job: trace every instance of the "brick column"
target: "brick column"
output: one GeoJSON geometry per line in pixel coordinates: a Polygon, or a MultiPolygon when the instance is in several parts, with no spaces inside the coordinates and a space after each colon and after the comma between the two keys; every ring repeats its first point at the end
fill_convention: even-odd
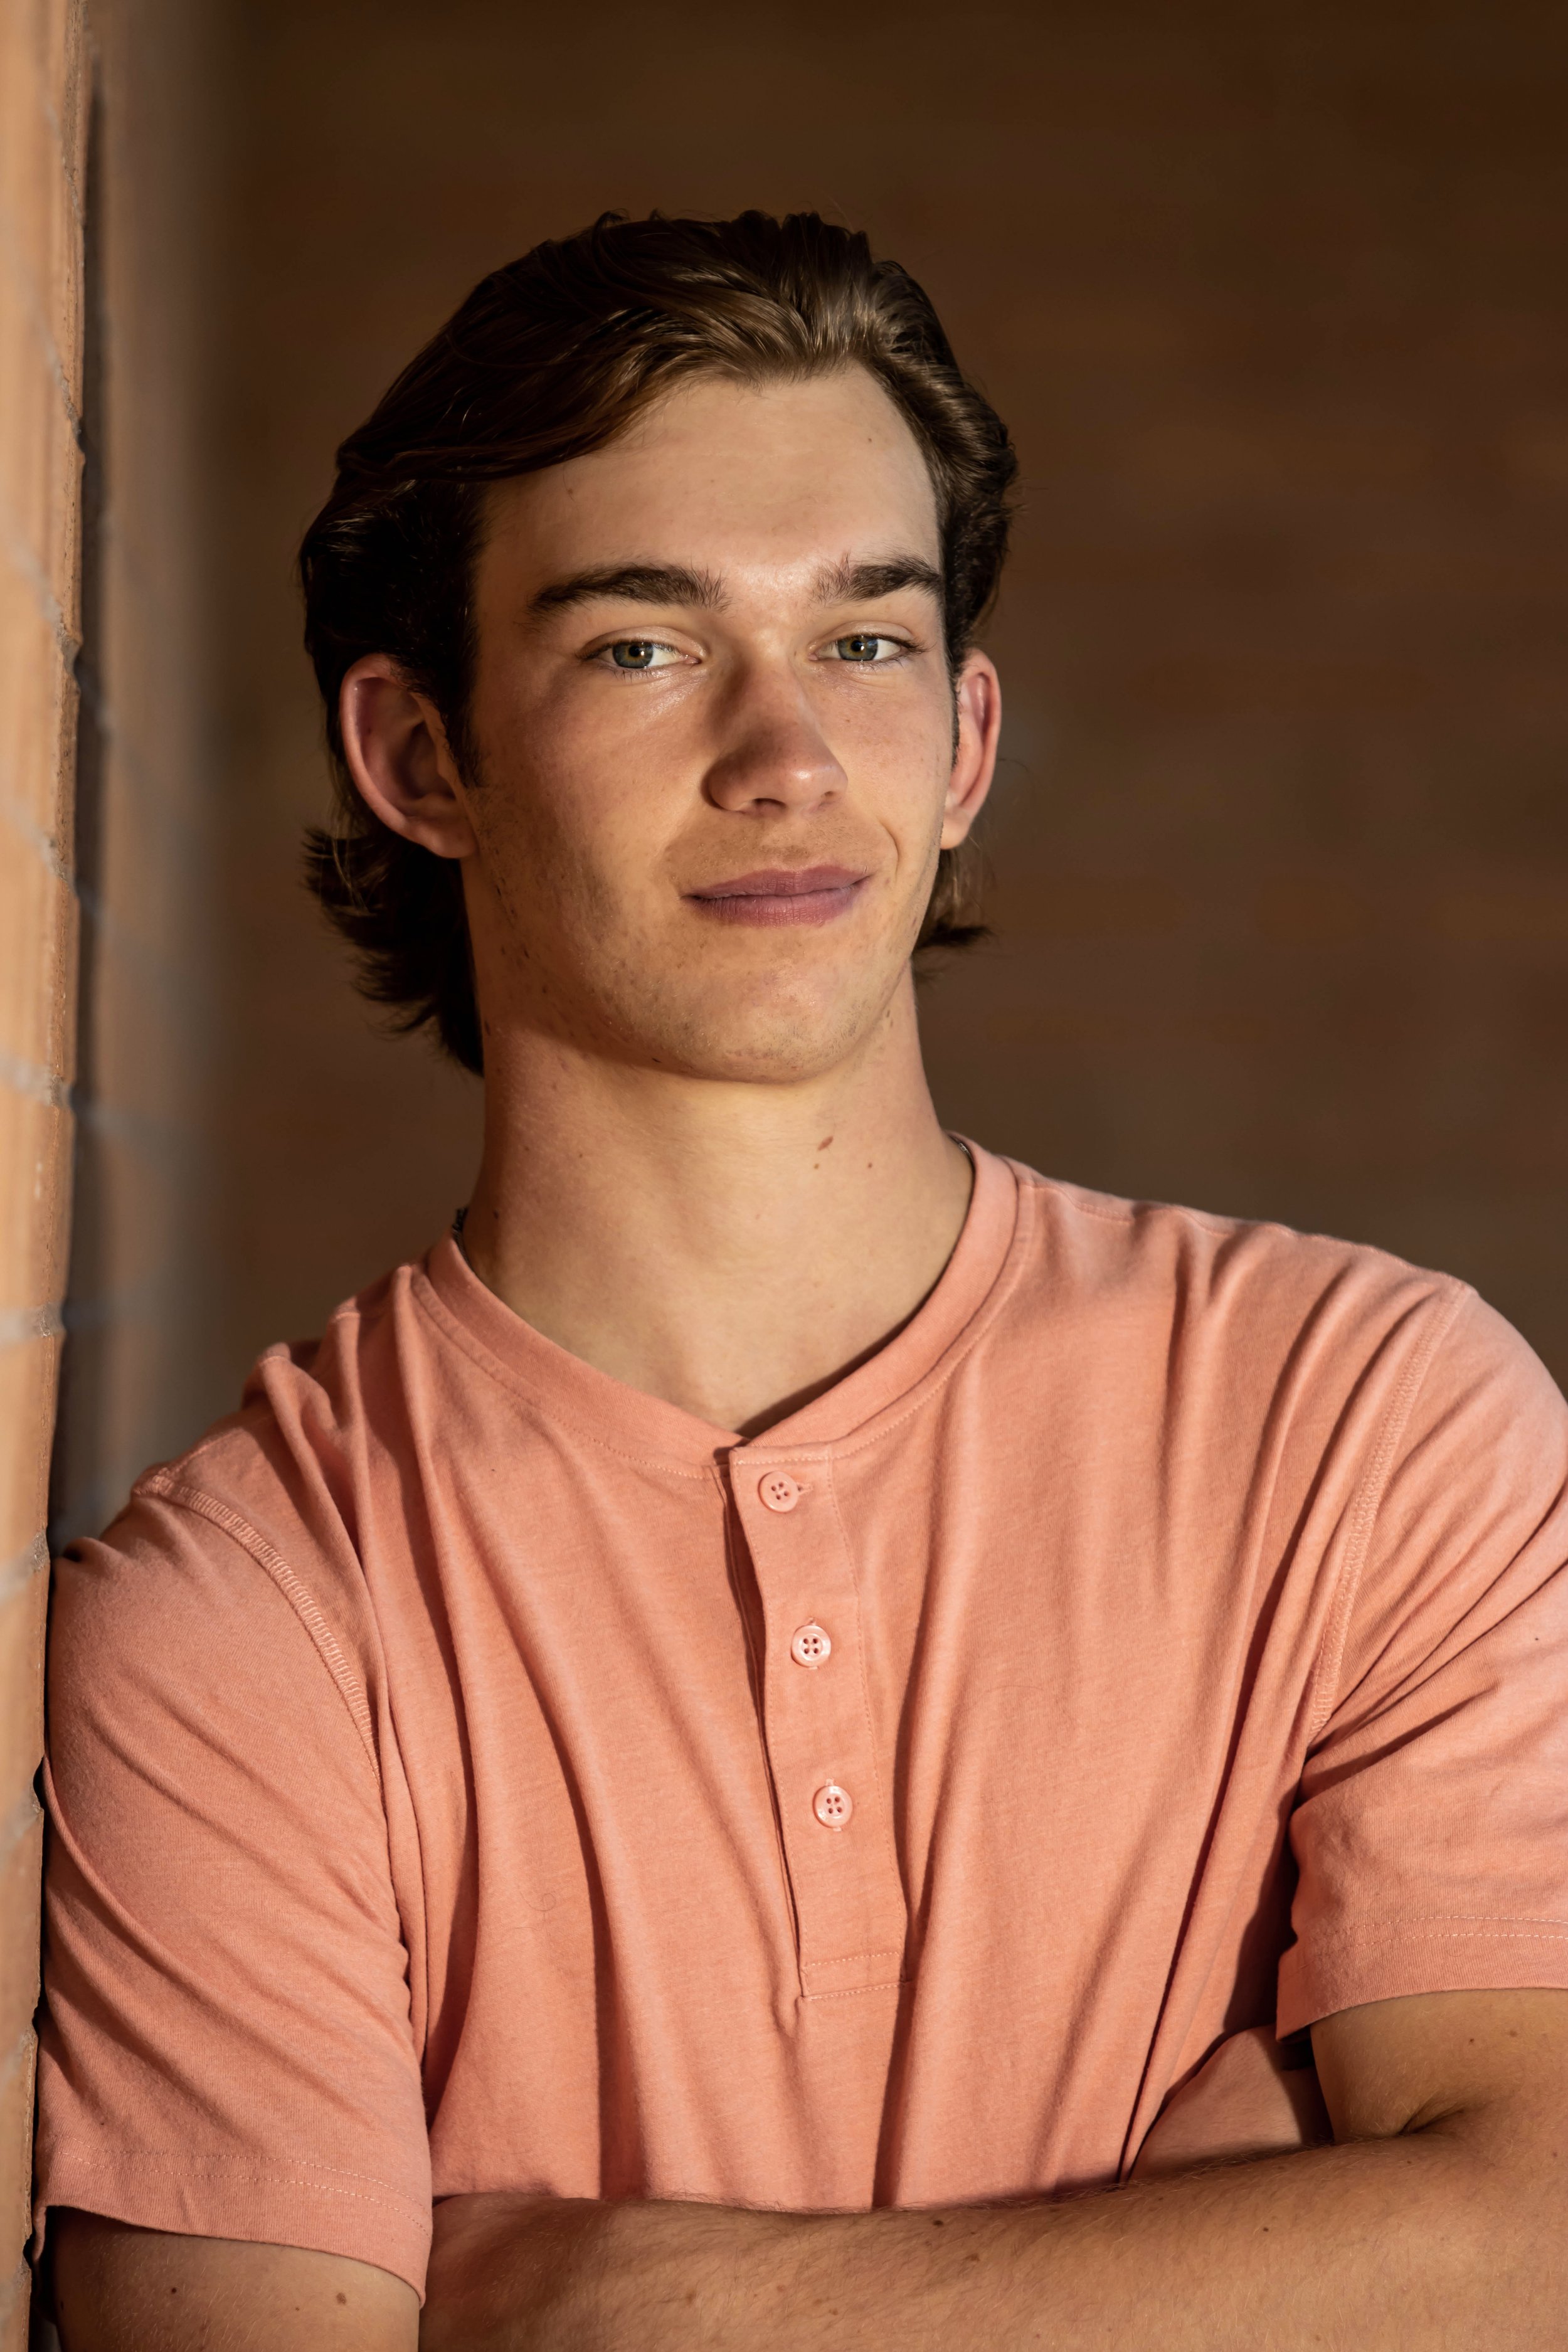
{"type": "Polygon", "coordinates": [[[44,1526],[68,1234],[76,922],[69,862],[77,717],[80,530],[83,198],[88,79],[79,0],[0,0],[0,2352],[21,2352],[27,2330],[25,2244],[29,2186],[41,1820],[33,1785],[41,1750],[44,1620],[47,1580],[44,1526]]]}

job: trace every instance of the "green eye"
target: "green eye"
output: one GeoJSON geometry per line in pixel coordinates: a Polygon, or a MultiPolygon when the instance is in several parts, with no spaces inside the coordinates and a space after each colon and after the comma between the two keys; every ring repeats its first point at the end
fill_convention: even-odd
{"type": "Polygon", "coordinates": [[[661,649],[651,641],[628,640],[616,643],[609,649],[614,666],[631,670],[646,670],[654,667],[656,655],[661,649]]]}
{"type": "Polygon", "coordinates": [[[842,661],[871,666],[878,662],[879,647],[885,645],[896,648],[897,641],[872,633],[858,632],[837,640],[834,650],[842,661]]]}

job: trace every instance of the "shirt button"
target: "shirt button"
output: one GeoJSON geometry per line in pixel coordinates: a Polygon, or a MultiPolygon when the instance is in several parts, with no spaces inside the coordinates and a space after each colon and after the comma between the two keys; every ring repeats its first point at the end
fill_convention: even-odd
{"type": "Polygon", "coordinates": [[[854,1811],[853,1801],[847,1791],[837,1784],[830,1781],[817,1790],[813,1801],[813,1811],[818,1822],[828,1828],[838,1832],[847,1825],[854,1811]]]}
{"type": "Polygon", "coordinates": [[[790,1646],[790,1654],[794,1661],[802,1667],[815,1669],[831,1656],[832,1645],[830,1636],[818,1623],[811,1622],[798,1629],[794,1635],[790,1646]]]}
{"type": "Polygon", "coordinates": [[[803,1491],[801,1485],[785,1472],[775,1470],[767,1473],[761,1480],[758,1491],[763,1503],[771,1510],[779,1513],[787,1513],[795,1508],[803,1491]]]}

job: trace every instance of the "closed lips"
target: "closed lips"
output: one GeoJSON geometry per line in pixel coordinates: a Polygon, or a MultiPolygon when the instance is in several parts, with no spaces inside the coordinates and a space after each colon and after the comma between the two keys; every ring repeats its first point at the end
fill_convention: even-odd
{"type": "Polygon", "coordinates": [[[688,891],[688,900],[723,920],[757,924],[810,923],[830,919],[852,905],[868,877],[862,873],[832,865],[799,869],[762,869],[688,891]]]}

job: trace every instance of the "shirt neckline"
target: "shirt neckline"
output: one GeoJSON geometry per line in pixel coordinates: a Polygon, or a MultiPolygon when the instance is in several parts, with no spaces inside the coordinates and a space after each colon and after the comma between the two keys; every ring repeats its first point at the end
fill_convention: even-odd
{"type": "Polygon", "coordinates": [[[571,1422],[580,1433],[610,1449],[691,1469],[736,1454],[762,1462],[832,1451],[871,1435],[870,1426],[911,1405],[998,1288],[1019,1231],[1021,1190],[1010,1163],[962,1139],[975,1171],[970,1202],[957,1242],[941,1276],[909,1321],[875,1354],[806,1404],[750,1441],[608,1375],[542,1334],[490,1291],[475,1273],[452,1234],[437,1244],[414,1273],[416,1295],[440,1327],[507,1386],[523,1390],[546,1417],[571,1422]]]}

